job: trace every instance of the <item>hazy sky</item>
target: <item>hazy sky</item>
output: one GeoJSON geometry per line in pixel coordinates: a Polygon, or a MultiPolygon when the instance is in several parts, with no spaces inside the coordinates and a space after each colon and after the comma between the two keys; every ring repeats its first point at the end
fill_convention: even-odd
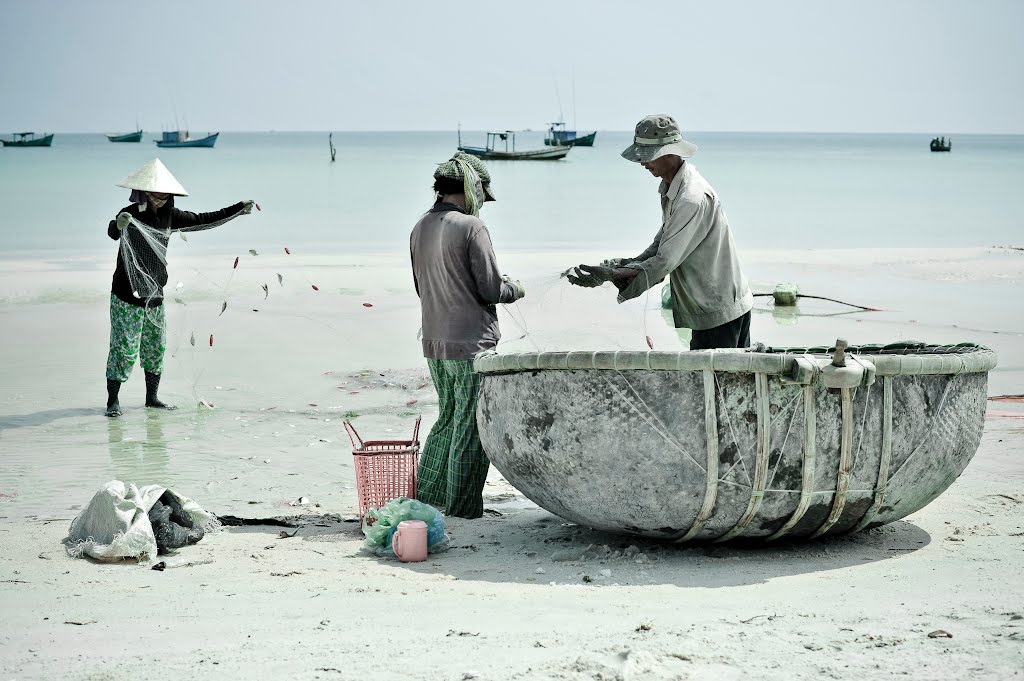
{"type": "Polygon", "coordinates": [[[671,112],[687,130],[750,131],[897,131],[934,133],[1024,133],[1024,1],[859,0],[855,2],[738,0],[598,2],[394,0],[389,2],[221,0],[172,2],[4,0],[0,4],[0,130],[116,131],[131,129],[137,120],[148,131],[174,127],[175,115],[194,130],[434,130],[542,127],[561,112],[582,129],[628,130],[645,113],[671,112]]]}

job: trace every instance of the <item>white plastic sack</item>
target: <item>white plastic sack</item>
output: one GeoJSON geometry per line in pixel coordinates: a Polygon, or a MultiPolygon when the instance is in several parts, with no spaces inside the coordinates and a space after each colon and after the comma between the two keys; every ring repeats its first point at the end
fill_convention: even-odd
{"type": "Polygon", "coordinates": [[[157,543],[148,515],[149,511],[165,492],[170,492],[179,502],[192,519],[194,525],[207,531],[219,526],[216,517],[204,510],[193,500],[158,485],[149,485],[138,489],[134,484],[126,486],[123,482],[114,479],[96,493],[86,508],[73,520],[65,543],[69,554],[74,557],[88,556],[103,562],[115,562],[127,559],[150,561],[157,557],[157,543]]]}

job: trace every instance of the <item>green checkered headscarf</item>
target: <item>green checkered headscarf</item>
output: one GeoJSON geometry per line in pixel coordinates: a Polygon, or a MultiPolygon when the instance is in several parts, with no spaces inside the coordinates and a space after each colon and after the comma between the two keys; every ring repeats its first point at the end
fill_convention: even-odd
{"type": "Polygon", "coordinates": [[[490,175],[484,163],[476,157],[461,151],[455,154],[448,160],[438,165],[434,175],[435,180],[443,178],[463,181],[467,212],[478,217],[480,208],[485,201],[494,199],[490,191],[490,175]]]}

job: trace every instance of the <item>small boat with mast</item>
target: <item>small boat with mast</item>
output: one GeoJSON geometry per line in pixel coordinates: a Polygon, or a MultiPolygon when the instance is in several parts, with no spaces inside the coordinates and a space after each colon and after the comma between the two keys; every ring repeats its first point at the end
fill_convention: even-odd
{"type": "Polygon", "coordinates": [[[177,148],[192,147],[213,148],[220,133],[211,133],[204,137],[200,138],[191,138],[187,130],[179,130],[175,131],[166,131],[162,133],[161,139],[154,140],[159,148],[177,148]]]}
{"type": "MultiPolygon", "coordinates": [[[[596,136],[596,131],[583,134],[574,129],[567,129],[564,116],[562,112],[561,98],[556,82],[555,89],[559,107],[559,119],[549,124],[547,135],[544,140],[545,146],[570,146],[593,147],[596,136]]],[[[573,73],[572,82],[572,115],[574,126],[576,113],[575,100],[575,77],[573,73]]]]}
{"type": "Polygon", "coordinates": [[[547,149],[516,150],[515,142],[516,131],[507,130],[487,132],[486,144],[484,147],[464,146],[461,141],[461,127],[458,133],[458,149],[485,160],[560,160],[570,152],[571,146],[558,146],[547,149]]]}
{"type": "Polygon", "coordinates": [[[136,120],[135,132],[123,133],[113,133],[105,135],[110,142],[117,143],[137,143],[141,142],[143,131],[136,120]]]}
{"type": "Polygon", "coordinates": [[[549,125],[548,134],[545,138],[544,144],[548,146],[574,146],[593,147],[596,136],[596,131],[581,135],[575,130],[567,130],[565,122],[553,122],[549,125]]]}

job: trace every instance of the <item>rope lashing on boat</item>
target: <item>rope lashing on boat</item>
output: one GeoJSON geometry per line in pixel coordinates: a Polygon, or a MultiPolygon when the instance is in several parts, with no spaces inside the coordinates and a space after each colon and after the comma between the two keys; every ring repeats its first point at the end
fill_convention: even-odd
{"type": "Polygon", "coordinates": [[[884,503],[886,489],[889,479],[889,469],[891,464],[892,446],[893,404],[893,376],[883,376],[883,408],[882,423],[883,427],[879,466],[872,504],[852,530],[855,532],[865,528],[874,518],[884,503]]]}
{"type": "MultiPolygon", "coordinates": [[[[846,504],[852,469],[855,462],[855,457],[852,451],[853,429],[853,405],[851,388],[841,388],[842,421],[841,452],[835,495],[832,509],[828,518],[816,532],[812,534],[812,538],[822,535],[827,531],[839,520],[846,504]]],[[[873,384],[868,384],[861,424],[860,431],[864,432],[870,405],[873,384]]],[[[847,357],[859,365],[866,374],[869,368],[858,358],[854,354],[847,357]]],[[[858,455],[863,441],[858,439],[858,455]]]]}
{"type": "Polygon", "coordinates": [[[704,498],[697,514],[689,529],[677,542],[681,543],[693,539],[703,528],[705,524],[712,514],[717,496],[717,488],[719,479],[718,470],[719,459],[718,436],[717,401],[715,389],[716,384],[715,373],[711,368],[702,370],[704,390],[706,441],[707,457],[706,480],[704,498]]]}
{"type": "Polygon", "coordinates": [[[814,492],[814,485],[816,458],[816,391],[813,382],[802,387],[804,410],[804,441],[802,463],[802,477],[800,495],[797,507],[784,525],[768,538],[770,542],[786,535],[803,517],[810,505],[814,492]]]}
{"type": "Polygon", "coordinates": [[[751,483],[751,494],[746,511],[730,530],[712,541],[716,542],[724,542],[740,534],[754,518],[761,505],[767,481],[768,461],[770,450],[770,427],[771,421],[768,378],[766,373],[759,372],[754,375],[757,425],[757,449],[755,457],[755,468],[751,483]]]}
{"type": "MultiPolygon", "coordinates": [[[[811,534],[811,538],[815,538],[827,532],[840,518],[844,509],[849,489],[851,471],[853,463],[852,449],[853,441],[853,402],[850,388],[841,388],[841,423],[840,456],[834,497],[832,507],[828,517],[824,522],[815,532],[811,534]]],[[[870,386],[868,386],[868,396],[870,396],[870,386]]]]}

